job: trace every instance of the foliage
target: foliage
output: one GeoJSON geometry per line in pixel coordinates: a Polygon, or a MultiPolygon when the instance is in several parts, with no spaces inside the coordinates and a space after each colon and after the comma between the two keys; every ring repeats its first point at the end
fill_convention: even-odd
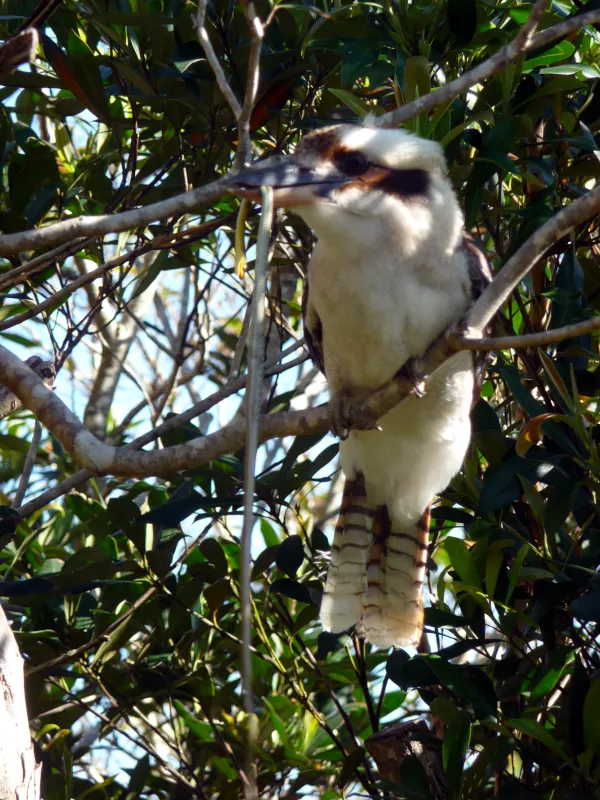
{"type": "MultiPolygon", "coordinates": [[[[434,724],[429,739],[438,748],[452,797],[595,797],[600,787],[600,733],[597,637],[600,620],[600,550],[597,344],[586,336],[540,350],[507,350],[494,354],[473,419],[473,444],[463,469],[434,508],[426,620],[427,646],[421,653],[380,652],[351,637],[324,634],[317,620],[329,530],[338,490],[337,444],[318,436],[263,446],[254,505],[258,516],[253,549],[253,666],[258,736],[255,755],[262,797],[429,796],[419,762],[404,761],[396,785],[381,781],[364,741],[385,723],[420,717],[434,724]]],[[[29,714],[43,767],[45,798],[239,797],[243,790],[248,720],[241,709],[239,606],[243,453],[237,452],[164,480],[107,479],[87,482],[23,519],[11,541],[1,538],[2,593],[26,663],[29,714]]],[[[194,32],[195,5],[177,0],[64,0],[44,23],[43,52],[35,68],[3,78],[0,136],[3,148],[0,229],[5,234],[81,215],[113,213],[166,198],[222,175],[232,163],[237,129],[194,32]]],[[[3,291],[0,322],[2,342],[24,356],[44,347],[63,369],[56,389],[92,427],[94,423],[117,444],[228,382],[245,365],[243,345],[258,216],[251,210],[246,223],[249,275],[237,278],[232,257],[238,201],[227,196],[193,216],[75,244],[69,253],[3,291]],[[129,250],[131,260],[28,320],[17,317],[91,269],[129,250]],[[135,248],[160,235],[170,246],[135,260],[135,248]],[[113,384],[105,368],[116,348],[125,347],[113,384]]],[[[326,123],[378,114],[434,89],[488,57],[516,35],[532,4],[473,0],[269,4],[261,0],[255,9],[266,20],[259,97],[250,120],[256,151],[290,151],[303,132],[326,123]]],[[[539,226],[598,180],[599,33],[590,27],[527,56],[469,93],[406,126],[443,144],[470,230],[482,242],[497,270],[539,226]]],[[[517,334],[557,327],[589,317],[600,308],[599,226],[592,220],[556,244],[504,309],[498,330],[517,334]]],[[[270,277],[268,357],[275,358],[301,334],[300,291],[312,239],[298,217],[281,215],[270,277]]],[[[208,8],[208,33],[235,94],[241,99],[246,84],[250,38],[243,5],[216,0],[208,8]]],[[[20,411],[3,423],[0,445],[3,500],[9,506],[31,437],[31,415],[20,411]]],[[[302,363],[265,387],[269,411],[314,404],[323,394],[314,370],[302,363]]],[[[38,452],[27,499],[66,480],[77,468],[53,438],[45,439],[38,452]]],[[[182,442],[216,428],[236,411],[231,399],[172,435],[182,442]]],[[[34,8],[33,0],[2,0],[1,31],[8,38],[34,8]]],[[[598,4],[563,1],[544,13],[542,28],[598,4]]],[[[2,275],[21,262],[1,261],[2,275]]]]}

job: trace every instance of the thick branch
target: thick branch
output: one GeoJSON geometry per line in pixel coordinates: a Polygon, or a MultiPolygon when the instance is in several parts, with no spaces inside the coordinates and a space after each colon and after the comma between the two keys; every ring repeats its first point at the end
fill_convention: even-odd
{"type": "MultiPolygon", "coordinates": [[[[53,361],[46,361],[38,356],[30,356],[24,363],[49,386],[52,386],[56,373],[53,361]]],[[[0,385],[0,419],[2,419],[10,414],[23,407],[22,401],[4,385],[0,385]]]]}

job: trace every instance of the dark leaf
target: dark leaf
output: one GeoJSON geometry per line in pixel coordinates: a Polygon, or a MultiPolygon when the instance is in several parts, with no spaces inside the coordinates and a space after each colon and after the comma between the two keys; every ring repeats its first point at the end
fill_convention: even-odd
{"type": "Polygon", "coordinates": [[[276,563],[278,568],[287,574],[290,578],[294,578],[299,568],[302,564],[304,560],[304,545],[301,537],[297,535],[292,535],[285,539],[279,546],[276,557],[276,563]]]}
{"type": "Polygon", "coordinates": [[[443,765],[447,783],[453,797],[459,797],[464,765],[471,738],[471,724],[469,716],[465,711],[459,711],[450,722],[446,730],[443,742],[443,765]]]}
{"type": "Polygon", "coordinates": [[[282,594],[292,599],[307,603],[315,604],[312,595],[308,587],[296,581],[289,578],[275,580],[271,585],[271,590],[276,593],[282,594]]]}

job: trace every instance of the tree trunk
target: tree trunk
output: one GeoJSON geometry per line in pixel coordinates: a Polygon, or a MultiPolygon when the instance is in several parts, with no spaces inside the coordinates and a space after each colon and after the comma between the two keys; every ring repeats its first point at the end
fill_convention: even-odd
{"type": "Polygon", "coordinates": [[[0,800],[40,800],[41,765],[36,764],[25,701],[23,662],[19,649],[2,607],[0,605],[0,800]]]}

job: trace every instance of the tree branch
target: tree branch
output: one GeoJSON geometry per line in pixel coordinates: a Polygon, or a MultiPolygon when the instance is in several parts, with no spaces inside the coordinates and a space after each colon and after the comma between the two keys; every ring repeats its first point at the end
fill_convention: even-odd
{"type": "Polygon", "coordinates": [[[220,89],[223,95],[230,107],[237,121],[242,113],[242,108],[233,91],[225,75],[224,71],[212,45],[205,26],[205,21],[207,5],[207,0],[199,0],[196,21],[196,30],[198,38],[203,47],[208,62],[214,74],[220,89]]]}
{"type": "MultiPolygon", "coordinates": [[[[53,361],[46,361],[38,356],[30,356],[24,363],[37,375],[42,379],[45,384],[52,386],[56,373],[55,367],[53,361]]],[[[0,385],[0,420],[23,407],[22,401],[13,393],[3,385],[0,385]]]]}
{"type": "MultiPolygon", "coordinates": [[[[187,443],[149,452],[136,450],[131,445],[117,449],[98,441],[55,394],[47,389],[39,378],[11,352],[0,346],[0,382],[17,395],[34,414],[56,437],[75,460],[95,474],[108,474],[124,476],[161,476],[196,467],[225,454],[234,452],[244,446],[246,434],[246,420],[238,418],[217,432],[195,439],[187,443]]],[[[436,341],[417,366],[423,375],[430,375],[463,346],[454,337],[480,331],[490,320],[514,288],[555,240],[600,210],[600,186],[569,204],[538,230],[515,254],[475,304],[462,324],[457,325],[436,341]]],[[[317,408],[261,416],[258,434],[259,444],[271,438],[328,431],[328,415],[325,405],[317,408]]],[[[370,426],[413,391],[413,383],[406,378],[398,377],[376,391],[362,404],[357,403],[350,416],[354,428],[364,428],[370,426]]],[[[174,424],[171,420],[137,440],[135,446],[140,448],[167,430],[191,418],[200,411],[193,409],[179,416],[174,424]]],[[[222,397],[240,389],[246,378],[231,382],[218,393],[222,397]]],[[[573,336],[572,328],[567,326],[565,338],[573,336]]]]}
{"type": "Polygon", "coordinates": [[[17,253],[60,244],[79,237],[98,236],[146,227],[151,222],[173,216],[177,217],[195,210],[201,205],[214,202],[225,192],[220,179],[186,193],[150,205],[113,215],[81,216],[41,228],[0,236],[0,256],[13,255],[17,253]]]}
{"type": "Polygon", "coordinates": [[[458,350],[488,350],[517,349],[537,347],[562,341],[591,333],[600,329],[600,316],[594,316],[589,319],[557,328],[529,334],[499,337],[483,337],[479,338],[448,334],[448,338],[452,347],[458,350]]]}
{"type": "Polygon", "coordinates": [[[240,600],[242,615],[241,627],[243,708],[247,716],[247,734],[245,767],[248,783],[244,790],[246,800],[255,800],[258,796],[254,758],[258,735],[258,721],[254,714],[254,700],[252,684],[252,663],[251,656],[252,634],[251,552],[252,532],[255,520],[254,509],[254,499],[256,483],[256,462],[264,369],[264,339],[265,307],[269,258],[269,243],[273,217],[273,191],[271,187],[262,187],[262,210],[257,241],[257,253],[255,267],[255,282],[251,310],[249,345],[249,377],[245,400],[246,440],[245,444],[243,525],[241,543],[241,567],[240,600]]]}
{"type": "MultiPolygon", "coordinates": [[[[374,124],[384,127],[394,127],[423,113],[428,113],[439,106],[450,102],[456,97],[466,92],[473,86],[483,81],[519,58],[525,52],[545,46],[550,43],[586,26],[600,21],[600,10],[595,10],[566,20],[531,37],[528,29],[523,41],[522,32],[490,58],[434,92],[430,92],[403,106],[377,118],[374,124]]],[[[527,22],[533,18],[533,23],[537,23],[538,5],[533,9],[527,22]]]]}
{"type": "Polygon", "coordinates": [[[260,57],[264,33],[262,23],[255,10],[253,2],[247,3],[246,15],[252,34],[252,38],[248,66],[248,74],[243,106],[238,117],[238,144],[235,162],[235,168],[240,169],[249,162],[251,154],[251,144],[250,119],[257,95],[260,75],[260,57]]]}
{"type": "Polygon", "coordinates": [[[509,298],[515,288],[552,245],[577,225],[600,213],[600,185],[573,201],[545,223],[529,238],[509,260],[469,311],[466,319],[467,331],[466,336],[477,338],[496,313],[509,298]]]}

